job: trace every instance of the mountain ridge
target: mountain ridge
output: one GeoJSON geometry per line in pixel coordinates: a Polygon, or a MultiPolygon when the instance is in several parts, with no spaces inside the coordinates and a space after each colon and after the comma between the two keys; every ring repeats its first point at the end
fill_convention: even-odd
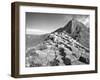
{"type": "MultiPolygon", "coordinates": [[[[85,46],[80,42],[76,39],[76,35],[78,35],[77,32],[80,34],[80,31],[82,34],[81,33],[80,37],[82,35],[84,38],[83,34],[84,32],[81,32],[80,29],[79,27],[81,26],[81,29],[83,29],[84,25],[79,22],[78,23],[75,19],[73,24],[73,21],[71,21],[66,25],[63,27],[58,29],[51,33],[46,36],[43,41],[30,49],[29,48],[27,52],[26,53],[26,67],[31,67],[48,66],[57,66],[74,65],[78,65],[89,64],[89,48],[86,46],[85,46]],[[78,29],[76,30],[77,27],[78,29]],[[74,26],[74,30],[73,28],[74,26]],[[77,26],[78,24],[78,27],[77,26]]],[[[89,33],[87,32],[85,36],[87,35],[89,33]]],[[[79,36],[78,38],[81,39],[79,36]]]]}
{"type": "Polygon", "coordinates": [[[69,21],[68,24],[65,25],[65,26],[54,31],[53,33],[56,32],[61,33],[59,32],[64,32],[68,33],[69,37],[70,36],[83,45],[88,48],[89,48],[89,29],[82,23],[74,19],[73,19],[69,21]]]}

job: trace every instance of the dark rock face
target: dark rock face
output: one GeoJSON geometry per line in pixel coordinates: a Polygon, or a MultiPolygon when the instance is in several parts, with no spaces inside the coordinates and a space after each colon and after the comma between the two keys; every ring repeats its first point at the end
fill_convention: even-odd
{"type": "Polygon", "coordinates": [[[89,47],[85,45],[88,43],[89,37],[89,35],[87,31],[83,31],[87,29],[84,28],[83,30],[84,25],[81,23],[75,20],[71,20],[64,28],[60,28],[57,30],[49,34],[48,35],[43,41],[34,47],[32,47],[28,49],[27,48],[26,55],[26,67],[32,67],[49,66],[54,66],[75,65],[89,64],[89,49],[88,49],[89,47]],[[84,42],[82,39],[86,37],[84,36],[88,37],[88,39],[87,37],[84,42]]]}

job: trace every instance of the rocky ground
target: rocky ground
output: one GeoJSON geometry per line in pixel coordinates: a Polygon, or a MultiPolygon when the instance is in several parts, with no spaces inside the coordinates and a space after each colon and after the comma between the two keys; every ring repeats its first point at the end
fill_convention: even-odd
{"type": "Polygon", "coordinates": [[[26,67],[32,67],[47,66],[58,66],[73,65],[80,65],[89,64],[90,60],[89,62],[89,49],[86,47],[82,45],[78,42],[75,40],[65,32],[64,31],[59,33],[57,32],[56,32],[49,34],[47,38],[42,42],[34,47],[28,48],[26,51],[26,67]]]}

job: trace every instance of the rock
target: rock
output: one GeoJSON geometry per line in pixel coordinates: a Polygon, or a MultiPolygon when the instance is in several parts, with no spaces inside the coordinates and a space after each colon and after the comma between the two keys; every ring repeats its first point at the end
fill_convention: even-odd
{"type": "Polygon", "coordinates": [[[50,64],[52,66],[58,66],[59,64],[59,60],[55,59],[53,60],[55,61],[51,61],[50,64]]]}
{"type": "Polygon", "coordinates": [[[62,56],[63,63],[66,65],[71,65],[71,60],[69,58],[63,57],[62,56]]]}
{"type": "Polygon", "coordinates": [[[78,60],[76,57],[70,54],[65,56],[67,57],[65,58],[69,58],[71,61],[71,63],[78,60]]]}
{"type": "Polygon", "coordinates": [[[66,53],[64,52],[64,48],[59,48],[60,55],[64,57],[66,56],[66,53]]]}
{"type": "Polygon", "coordinates": [[[86,58],[82,56],[79,58],[79,62],[80,61],[84,63],[89,64],[89,58],[86,58]]]}
{"type": "Polygon", "coordinates": [[[75,55],[76,58],[79,58],[81,54],[81,53],[78,48],[77,48],[73,46],[71,47],[72,49],[72,54],[75,55]]]}
{"type": "Polygon", "coordinates": [[[71,46],[65,45],[65,47],[71,51],[72,51],[72,50],[71,46]]]}

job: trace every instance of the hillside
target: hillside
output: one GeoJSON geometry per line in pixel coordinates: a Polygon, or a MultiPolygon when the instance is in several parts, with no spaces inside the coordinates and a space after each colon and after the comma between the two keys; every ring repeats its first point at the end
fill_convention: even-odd
{"type": "Polygon", "coordinates": [[[26,34],[26,50],[31,47],[33,47],[37,45],[42,42],[47,38],[48,34],[43,35],[39,35],[33,34],[35,35],[31,34],[26,34]]]}
{"type": "MultiPolygon", "coordinates": [[[[89,53],[89,48],[87,48],[87,46],[82,45],[81,42],[80,42],[75,38],[79,38],[80,40],[80,37],[73,36],[75,35],[79,35],[77,34],[76,34],[78,30],[75,30],[75,29],[80,27],[81,26],[77,27],[77,26],[71,29],[72,28],[68,28],[69,29],[71,30],[67,30],[67,29],[68,25],[71,23],[68,23],[67,26],[67,28],[66,26],[63,28],[61,28],[47,35],[46,38],[44,38],[42,37],[43,40],[39,41],[41,42],[34,46],[33,46],[29,49],[26,51],[26,67],[32,67],[47,66],[58,66],[73,65],[85,65],[90,63],[89,58],[90,54],[89,53]]],[[[84,29],[81,33],[80,31],[79,34],[82,33],[84,33],[84,29]]],[[[86,37],[87,35],[89,33],[86,33],[86,37]]],[[[85,34],[82,34],[82,38],[83,36],[85,34]]],[[[34,42],[36,41],[31,40],[34,42]]],[[[78,24],[80,24],[79,22],[78,24]]],[[[82,27],[81,29],[83,29],[82,27]]],[[[85,42],[84,44],[86,44],[85,42]]]]}

